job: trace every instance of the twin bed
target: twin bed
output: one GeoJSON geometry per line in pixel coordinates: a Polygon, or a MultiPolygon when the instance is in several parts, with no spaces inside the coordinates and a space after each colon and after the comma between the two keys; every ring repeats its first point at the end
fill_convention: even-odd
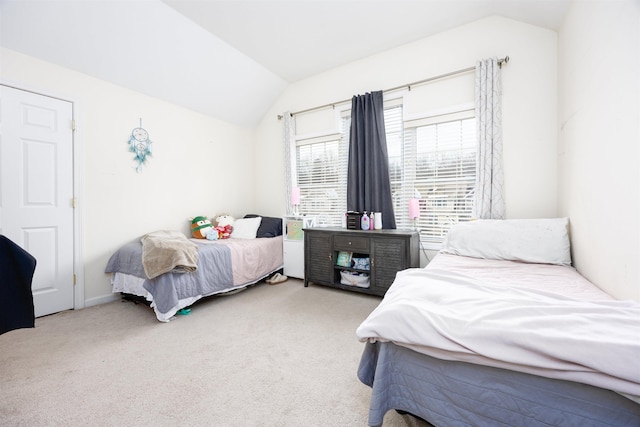
{"type": "Polygon", "coordinates": [[[358,373],[359,380],[373,388],[368,425],[380,426],[386,411],[393,409],[410,413],[438,426],[640,426],[640,306],[637,302],[616,300],[594,286],[570,266],[568,223],[566,219],[539,220],[480,221],[458,225],[451,230],[442,250],[426,268],[401,271],[380,304],[358,328],[357,335],[365,344],[358,373]]]}
{"type": "Polygon", "coordinates": [[[159,320],[166,323],[180,310],[190,306],[203,297],[227,293],[248,287],[269,276],[283,267],[282,223],[280,218],[263,217],[251,238],[232,238],[212,241],[203,239],[188,239],[180,232],[162,231],[147,234],[139,240],[126,244],[113,254],[107,264],[105,273],[113,273],[111,280],[113,292],[145,298],[150,304],[159,320]]]}

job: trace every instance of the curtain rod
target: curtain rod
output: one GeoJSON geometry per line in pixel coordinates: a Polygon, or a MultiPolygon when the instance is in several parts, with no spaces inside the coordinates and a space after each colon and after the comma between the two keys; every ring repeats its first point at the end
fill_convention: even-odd
{"type": "MultiPolygon", "coordinates": [[[[406,88],[410,91],[412,86],[416,86],[433,81],[461,74],[475,70],[476,66],[473,66],[432,77],[384,90],[383,93],[392,92],[401,89],[406,88]]],[[[291,113],[291,116],[330,107],[335,108],[336,105],[346,103],[352,100],[351,98],[331,103],[291,113]]],[[[500,68],[509,62],[509,56],[506,56],[498,60],[498,64],[500,68]]],[[[277,118],[280,120],[284,117],[278,114],[277,118]]]]}

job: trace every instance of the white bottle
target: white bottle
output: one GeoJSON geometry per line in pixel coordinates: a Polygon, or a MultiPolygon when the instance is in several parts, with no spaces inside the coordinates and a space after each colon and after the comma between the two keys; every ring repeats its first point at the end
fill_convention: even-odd
{"type": "Polygon", "coordinates": [[[374,228],[377,230],[382,229],[382,216],[381,212],[377,212],[375,213],[374,228]]]}
{"type": "Polygon", "coordinates": [[[361,229],[364,230],[369,230],[369,218],[367,215],[366,210],[363,214],[361,221],[361,229]]]}

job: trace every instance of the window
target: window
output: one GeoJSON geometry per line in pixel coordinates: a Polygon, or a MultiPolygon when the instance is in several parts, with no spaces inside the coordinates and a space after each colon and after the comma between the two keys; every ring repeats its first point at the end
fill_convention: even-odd
{"type": "MultiPolygon", "coordinates": [[[[403,106],[401,100],[385,103],[385,123],[393,204],[397,228],[417,228],[420,232],[421,241],[426,247],[437,249],[451,226],[457,222],[471,219],[473,204],[476,173],[476,142],[474,113],[472,109],[407,121],[403,120],[403,106]],[[419,199],[421,215],[415,222],[409,218],[408,201],[413,198],[419,199]]],[[[301,193],[300,211],[308,215],[315,215],[328,225],[339,226],[346,210],[346,184],[350,119],[348,110],[340,116],[340,130],[335,134],[296,140],[295,178],[301,193]]]]}
{"type": "Polygon", "coordinates": [[[346,192],[348,149],[348,130],[346,135],[340,134],[317,138],[313,138],[297,142],[295,155],[296,181],[301,193],[300,212],[318,217],[319,222],[329,225],[339,226],[346,211],[346,192]]]}
{"type": "MultiPolygon", "coordinates": [[[[430,123],[407,126],[404,133],[405,157],[405,171],[404,182],[407,194],[406,205],[409,198],[418,198],[421,215],[414,225],[419,229],[422,243],[426,246],[437,249],[451,226],[461,221],[469,221],[472,216],[476,175],[476,139],[475,120],[472,110],[458,114],[443,116],[430,123]]],[[[412,226],[406,209],[400,223],[404,226],[412,226]]]]}

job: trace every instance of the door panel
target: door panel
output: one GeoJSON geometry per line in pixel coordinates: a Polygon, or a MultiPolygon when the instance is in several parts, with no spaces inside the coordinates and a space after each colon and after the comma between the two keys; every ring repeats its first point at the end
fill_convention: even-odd
{"type": "Polygon", "coordinates": [[[73,308],[74,239],[73,232],[73,166],[72,103],[0,85],[0,232],[32,254],[37,261],[32,287],[36,317],[73,308]]]}
{"type": "Polygon", "coordinates": [[[51,207],[56,206],[56,165],[57,163],[55,145],[49,142],[24,140],[23,143],[24,161],[23,170],[25,177],[25,192],[24,199],[25,207],[30,207],[47,206],[51,207]]]}

